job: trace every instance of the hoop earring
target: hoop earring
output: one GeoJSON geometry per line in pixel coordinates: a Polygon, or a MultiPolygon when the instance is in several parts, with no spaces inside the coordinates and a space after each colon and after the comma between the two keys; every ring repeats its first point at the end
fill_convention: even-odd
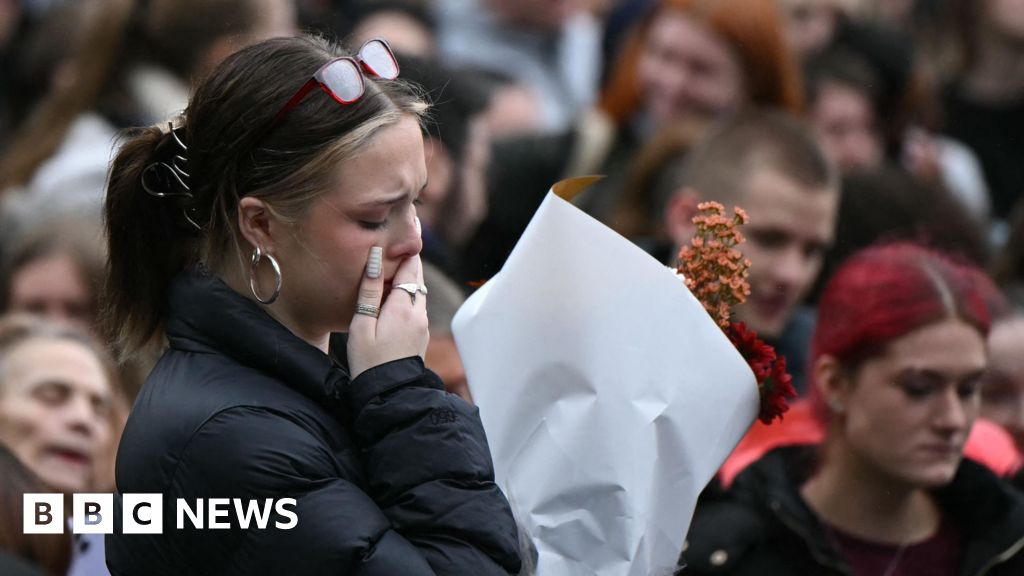
{"type": "Polygon", "coordinates": [[[280,293],[282,285],[282,277],[281,270],[277,261],[271,254],[262,252],[259,246],[256,246],[252,255],[250,270],[250,289],[255,299],[259,302],[265,305],[269,305],[276,301],[280,293]],[[265,256],[272,266],[276,278],[274,291],[268,299],[261,298],[256,287],[256,277],[260,260],[265,256]]]}

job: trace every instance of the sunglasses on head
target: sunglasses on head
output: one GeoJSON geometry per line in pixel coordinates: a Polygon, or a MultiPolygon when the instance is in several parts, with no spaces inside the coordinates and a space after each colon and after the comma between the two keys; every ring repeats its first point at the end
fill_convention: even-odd
{"type": "Polygon", "coordinates": [[[382,39],[372,39],[365,43],[354,57],[339,57],[327,63],[314,73],[312,77],[299,89],[274,118],[273,125],[280,123],[290,111],[303,101],[314,88],[319,87],[339,104],[346,105],[354,103],[361,98],[365,90],[363,75],[389,80],[398,78],[399,70],[397,59],[386,41],[382,39]]]}

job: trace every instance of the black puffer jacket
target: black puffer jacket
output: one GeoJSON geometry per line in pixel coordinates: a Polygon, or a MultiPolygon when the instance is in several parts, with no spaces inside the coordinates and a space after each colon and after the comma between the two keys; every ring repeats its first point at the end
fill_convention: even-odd
{"type": "MultiPolygon", "coordinates": [[[[798,489],[813,470],[816,448],[798,446],[774,449],[740,474],[726,497],[715,497],[698,505],[689,533],[682,560],[689,565],[677,572],[682,576],[713,574],[740,576],[812,575],[817,576],[851,576],[850,568],[830,542],[817,518],[801,498],[798,489]]],[[[1018,493],[984,467],[970,460],[963,460],[951,484],[934,493],[944,512],[950,516],[964,532],[964,559],[957,573],[961,576],[1024,576],[1024,501],[1018,493]]]]}
{"type": "MultiPolygon", "coordinates": [[[[416,358],[399,360],[368,370],[350,383],[346,369],[288,331],[258,307],[206,272],[180,275],[171,289],[167,330],[170,347],[151,374],[134,405],[117,454],[115,510],[120,519],[123,493],[163,493],[163,535],[116,534],[107,536],[107,561],[113,575],[362,575],[493,575],[519,571],[517,530],[506,499],[493,480],[493,463],[476,409],[443,390],[440,380],[416,358]],[[274,521],[288,522],[287,516],[272,516],[268,529],[240,529],[232,506],[227,530],[192,529],[177,530],[175,502],[180,497],[194,506],[196,498],[296,499],[297,526],[289,530],[274,528],[274,521]]],[[[344,341],[334,341],[335,358],[345,359],[344,341]]]]}

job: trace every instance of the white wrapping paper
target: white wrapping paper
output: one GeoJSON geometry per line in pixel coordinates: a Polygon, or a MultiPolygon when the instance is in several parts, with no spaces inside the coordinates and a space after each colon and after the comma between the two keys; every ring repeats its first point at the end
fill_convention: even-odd
{"type": "Polygon", "coordinates": [[[578,180],[559,183],[548,195],[500,273],[478,290],[457,313],[452,328],[488,437],[496,467],[497,480],[511,502],[517,519],[539,552],[537,572],[540,576],[645,576],[672,573],[699,494],[757,416],[758,394],[753,374],[739,354],[674,272],[559,196],[587,184],[578,180]]]}

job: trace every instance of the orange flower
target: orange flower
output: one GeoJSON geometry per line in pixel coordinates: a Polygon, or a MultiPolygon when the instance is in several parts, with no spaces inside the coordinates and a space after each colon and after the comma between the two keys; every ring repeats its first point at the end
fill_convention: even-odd
{"type": "Polygon", "coordinates": [[[737,227],[749,222],[749,216],[740,208],[735,206],[733,218],[726,217],[724,206],[716,202],[702,202],[697,207],[701,213],[692,219],[697,228],[690,245],[682,248],[678,256],[677,272],[683,276],[686,285],[716,323],[727,335],[750,365],[758,383],[761,399],[759,418],[767,424],[779,417],[787,410],[786,399],[795,396],[783,357],[777,357],[774,349],[766,344],[743,325],[731,322],[731,308],[743,303],[750,294],[748,278],[751,264],[735,246],[746,241],[737,227]]]}

